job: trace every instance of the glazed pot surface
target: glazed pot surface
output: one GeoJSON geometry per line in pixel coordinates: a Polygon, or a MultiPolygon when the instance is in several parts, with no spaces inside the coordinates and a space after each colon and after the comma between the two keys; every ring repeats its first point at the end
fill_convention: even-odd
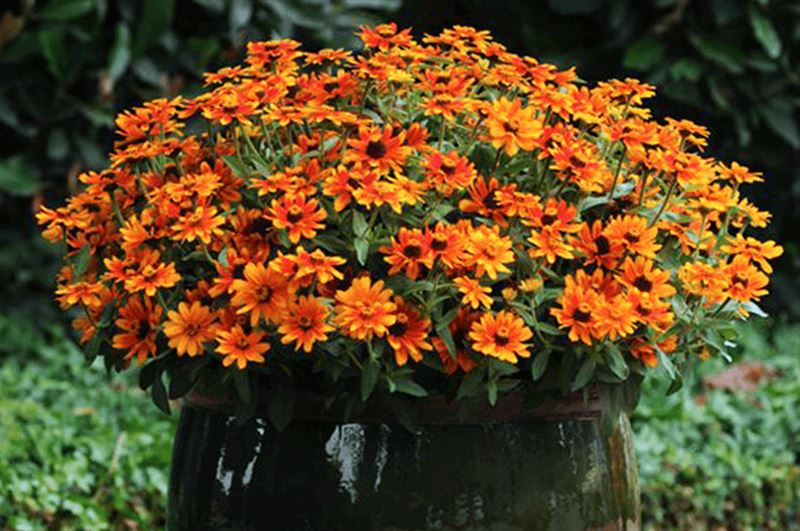
{"type": "Polygon", "coordinates": [[[175,530],[230,529],[342,531],[375,530],[526,530],[637,529],[639,510],[639,492],[628,417],[620,416],[612,435],[604,436],[599,420],[548,420],[487,424],[423,425],[413,434],[397,424],[380,423],[296,422],[278,433],[265,418],[255,417],[240,426],[226,413],[188,404],[182,411],[175,442],[170,488],[169,528],[175,530]]]}

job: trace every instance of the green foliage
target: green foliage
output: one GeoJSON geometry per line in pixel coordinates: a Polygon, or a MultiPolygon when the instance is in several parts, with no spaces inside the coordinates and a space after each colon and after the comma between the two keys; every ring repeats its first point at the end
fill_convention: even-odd
{"type": "Polygon", "coordinates": [[[800,520],[800,422],[794,413],[800,406],[800,325],[778,327],[770,340],[768,334],[752,325],[739,327],[742,349],[739,357],[749,360],[759,360],[779,373],[774,379],[766,381],[755,393],[703,389],[702,376],[719,373],[729,365],[716,358],[700,365],[690,384],[671,396],[665,396],[665,383],[650,379],[646,380],[642,398],[633,420],[642,494],[643,518],[649,529],[709,529],[726,527],[735,524],[738,529],[789,529],[800,520]]]}
{"type": "Polygon", "coordinates": [[[160,415],[130,379],[118,377],[111,383],[101,367],[87,368],[82,353],[57,327],[46,333],[39,333],[24,321],[0,314],[0,329],[6,337],[4,348],[16,352],[6,352],[0,373],[0,529],[151,529],[163,526],[171,451],[175,419],[160,415]]]}

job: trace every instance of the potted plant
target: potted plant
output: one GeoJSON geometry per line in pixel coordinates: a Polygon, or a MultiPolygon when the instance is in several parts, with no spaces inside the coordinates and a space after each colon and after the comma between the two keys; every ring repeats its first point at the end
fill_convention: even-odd
{"type": "Polygon", "coordinates": [[[574,73],[509,52],[486,32],[458,26],[419,40],[390,23],[359,31],[365,50],[357,54],[341,50],[302,51],[296,41],[250,42],[244,63],[205,75],[207,90],[196,96],[152,101],[117,117],[118,134],[109,169],[80,175],[84,188],[58,209],[41,208],[38,218],[48,239],[66,245],[66,263],[58,275],[58,302],[71,311],[88,359],[101,356],[110,371],[139,365],[141,386],[165,412],[171,399],[185,398],[175,443],[169,518],[171,528],[412,529],[491,525],[515,529],[637,526],[638,519],[636,471],[626,414],[635,403],[641,378],[659,368],[679,387],[685,361],[724,353],[734,338],[731,322],[762,312],[755,302],[766,293],[771,260],[782,248],[744,235],[747,227],[764,228],[770,217],[740,195],[740,185],[761,180],[760,174],[703,156],[708,130],[687,120],[655,120],[642,102],[655,94],[652,86],[630,79],[585,86],[574,73]]]}

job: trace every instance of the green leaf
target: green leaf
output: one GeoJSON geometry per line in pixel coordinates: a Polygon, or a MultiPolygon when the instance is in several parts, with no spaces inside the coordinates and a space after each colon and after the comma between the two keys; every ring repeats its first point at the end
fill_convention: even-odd
{"type": "Polygon", "coordinates": [[[672,380],[666,392],[667,397],[668,396],[673,394],[680,390],[683,386],[683,377],[680,373],[676,373],[676,377],[672,380]]]}
{"type": "Polygon", "coordinates": [[[365,265],[369,254],[369,241],[368,241],[362,237],[358,237],[353,241],[353,245],[355,249],[358,262],[362,265],[365,265]]]}
{"type": "Polygon", "coordinates": [[[495,406],[497,401],[498,392],[498,388],[497,381],[493,380],[488,382],[486,387],[488,400],[491,406],[495,406]]]}
{"type": "Polygon", "coordinates": [[[629,368],[618,346],[613,343],[608,343],[604,352],[604,358],[608,367],[615,376],[622,380],[626,379],[630,373],[629,368]]]}
{"type": "Polygon", "coordinates": [[[73,273],[75,277],[79,279],[83,274],[86,270],[89,262],[90,254],[91,249],[89,244],[84,244],[80,250],[73,258],[73,273]]]}
{"type": "Polygon", "coordinates": [[[130,64],[131,56],[131,37],[129,28],[125,23],[119,22],[116,28],[115,41],[109,54],[108,73],[109,77],[114,81],[118,80],[125,72],[130,64]]]}
{"type": "Polygon", "coordinates": [[[595,358],[588,356],[581,365],[572,384],[571,389],[573,391],[579,390],[589,383],[594,373],[596,365],[595,358]]]}
{"type": "Polygon", "coordinates": [[[627,51],[623,61],[623,66],[630,69],[642,71],[646,71],[651,69],[655,65],[663,60],[665,48],[664,44],[654,37],[650,36],[637,40],[627,51]]]}
{"type": "Polygon", "coordinates": [[[156,375],[153,381],[151,389],[151,397],[154,404],[166,414],[170,414],[170,406],[167,391],[163,381],[163,373],[159,372],[156,375]]]}
{"type": "Polygon", "coordinates": [[[281,431],[288,426],[292,419],[296,397],[294,383],[291,378],[282,372],[276,372],[270,376],[270,388],[268,396],[268,415],[270,420],[277,430],[281,431]]]}
{"type": "Polygon", "coordinates": [[[690,34],[689,38],[691,42],[701,55],[707,59],[721,66],[732,73],[742,73],[744,69],[744,59],[740,51],[735,48],[730,44],[716,37],[704,36],[696,34],[690,34]]]}
{"type": "Polygon", "coordinates": [[[359,211],[354,211],[353,214],[352,226],[354,232],[357,237],[363,237],[366,233],[368,228],[368,224],[363,214],[359,211]]]}
{"type": "Polygon", "coordinates": [[[791,102],[785,99],[774,99],[757,109],[766,121],[768,127],[779,136],[794,149],[800,149],[800,133],[798,130],[798,126],[793,114],[795,110],[791,102]]]}
{"type": "Polygon", "coordinates": [[[229,9],[229,27],[231,32],[235,32],[247,25],[251,18],[253,13],[253,9],[252,0],[232,0],[229,9]]]}
{"type": "Polygon", "coordinates": [[[770,317],[759,305],[752,301],[749,301],[741,304],[741,306],[747,311],[752,314],[754,314],[760,317],[765,318],[770,317]]]}
{"type": "Polygon", "coordinates": [[[20,154],[13,157],[0,160],[0,191],[17,196],[32,196],[39,190],[41,186],[33,169],[24,159],[20,154]]]}
{"type": "Polygon", "coordinates": [[[486,373],[486,366],[479,366],[466,373],[459,386],[457,394],[457,399],[460,399],[475,396],[483,383],[486,373]]]}
{"type": "Polygon", "coordinates": [[[63,160],[68,156],[70,148],[68,138],[62,129],[58,128],[59,129],[53,129],[48,136],[47,141],[47,158],[55,160],[63,160]]]}
{"type": "Polygon", "coordinates": [[[454,339],[449,328],[449,322],[442,321],[436,324],[436,331],[437,335],[441,338],[445,345],[450,355],[453,359],[456,359],[457,353],[457,348],[455,344],[454,339]]]}
{"type": "Polygon", "coordinates": [[[692,82],[695,82],[699,80],[702,74],[702,67],[698,62],[693,59],[687,58],[682,58],[674,63],[670,68],[670,76],[675,80],[679,81],[684,80],[692,82]]]}
{"type": "MultiPolygon", "coordinates": [[[[161,367],[158,361],[151,361],[144,365],[139,371],[138,380],[138,384],[141,390],[145,391],[152,385],[158,373],[158,369],[161,367]]],[[[96,337],[100,336],[98,333],[96,337]]]]}
{"type": "Polygon", "coordinates": [[[43,30],[38,33],[39,46],[42,54],[47,61],[48,69],[53,76],[60,81],[66,80],[68,73],[68,62],[66,54],[67,48],[63,41],[63,34],[51,29],[43,30]]]}
{"type": "Polygon", "coordinates": [[[424,397],[428,395],[428,392],[420,385],[412,380],[406,378],[394,380],[395,385],[397,391],[413,396],[418,397],[424,397]]]}
{"type": "Polygon", "coordinates": [[[95,0],[52,0],[46,3],[42,9],[35,14],[39,18],[49,21],[65,21],[80,17],[92,11],[95,5],[95,0]]]}
{"type": "Polygon", "coordinates": [[[378,381],[380,373],[380,365],[377,360],[369,359],[364,366],[361,377],[361,382],[360,389],[362,401],[366,401],[371,395],[378,381]]]}
{"type": "Polygon", "coordinates": [[[145,0],[143,11],[134,39],[133,56],[137,57],[157,44],[172,25],[172,21],[175,9],[175,0],[145,0]]]}
{"type": "Polygon", "coordinates": [[[543,374],[547,367],[551,351],[548,348],[536,354],[534,354],[534,358],[531,364],[531,376],[534,381],[538,380],[543,374]]]}
{"type": "Polygon", "coordinates": [[[779,36],[771,20],[765,16],[752,1],[749,7],[749,16],[755,37],[770,58],[775,59],[780,56],[782,49],[782,44],[779,36]]]}
{"type": "Polygon", "coordinates": [[[235,368],[232,371],[235,389],[240,400],[245,403],[251,402],[253,398],[249,372],[235,368]]]}

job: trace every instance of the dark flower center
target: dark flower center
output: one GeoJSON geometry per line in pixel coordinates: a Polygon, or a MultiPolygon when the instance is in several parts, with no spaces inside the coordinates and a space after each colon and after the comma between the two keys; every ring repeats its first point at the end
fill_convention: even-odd
{"type": "Polygon", "coordinates": [[[289,210],[287,214],[287,220],[291,223],[296,223],[303,218],[303,213],[299,206],[292,206],[289,210]]]}
{"type": "Polygon", "coordinates": [[[606,237],[601,235],[596,238],[594,242],[597,248],[597,254],[604,255],[610,252],[610,245],[609,241],[606,237]]]}
{"type": "Polygon", "coordinates": [[[403,251],[405,256],[413,259],[421,257],[421,250],[420,246],[413,244],[405,246],[403,251]]]}
{"type": "Polygon", "coordinates": [[[455,166],[447,162],[443,162],[440,167],[441,171],[446,175],[452,175],[455,171],[455,166]]]}
{"type": "Polygon", "coordinates": [[[435,251],[439,252],[445,250],[447,247],[447,242],[444,238],[439,236],[435,236],[431,243],[431,248],[435,251]]]}
{"type": "Polygon", "coordinates": [[[383,157],[387,152],[386,147],[383,142],[379,140],[380,141],[369,141],[366,148],[366,154],[371,158],[375,159],[379,159],[383,157]]]}
{"type": "Polygon", "coordinates": [[[624,239],[630,243],[634,244],[639,242],[639,236],[635,234],[629,232],[625,234],[624,239]]]}
{"type": "Polygon", "coordinates": [[[263,218],[258,218],[251,223],[248,229],[248,233],[256,233],[258,234],[266,232],[270,228],[271,224],[267,219],[263,218]]]}
{"type": "Polygon", "coordinates": [[[394,324],[390,326],[388,330],[390,335],[397,337],[401,337],[406,333],[408,329],[408,325],[406,321],[397,320],[394,324]]]}
{"type": "Polygon", "coordinates": [[[313,323],[311,319],[307,316],[301,316],[298,320],[298,327],[302,329],[303,331],[307,331],[313,328],[313,323]]]}
{"type": "Polygon", "coordinates": [[[586,323],[590,321],[591,317],[591,313],[580,309],[576,309],[573,313],[572,317],[576,322],[586,323]]]}
{"type": "Polygon", "coordinates": [[[495,334],[495,343],[499,346],[504,346],[508,345],[509,341],[509,337],[503,332],[499,331],[495,334]]]}
{"type": "Polygon", "coordinates": [[[550,225],[557,219],[555,215],[550,214],[546,214],[541,217],[541,221],[542,225],[546,226],[550,225]]]}
{"type": "Polygon", "coordinates": [[[139,323],[136,336],[138,340],[142,340],[146,339],[149,335],[151,330],[151,326],[149,320],[141,320],[139,323]]]}
{"type": "Polygon", "coordinates": [[[637,277],[633,284],[636,288],[643,292],[650,292],[653,286],[652,282],[643,275],[637,277]]]}
{"type": "Polygon", "coordinates": [[[265,303],[270,301],[273,293],[271,288],[267,286],[261,286],[256,289],[256,295],[259,302],[265,303]]]}

